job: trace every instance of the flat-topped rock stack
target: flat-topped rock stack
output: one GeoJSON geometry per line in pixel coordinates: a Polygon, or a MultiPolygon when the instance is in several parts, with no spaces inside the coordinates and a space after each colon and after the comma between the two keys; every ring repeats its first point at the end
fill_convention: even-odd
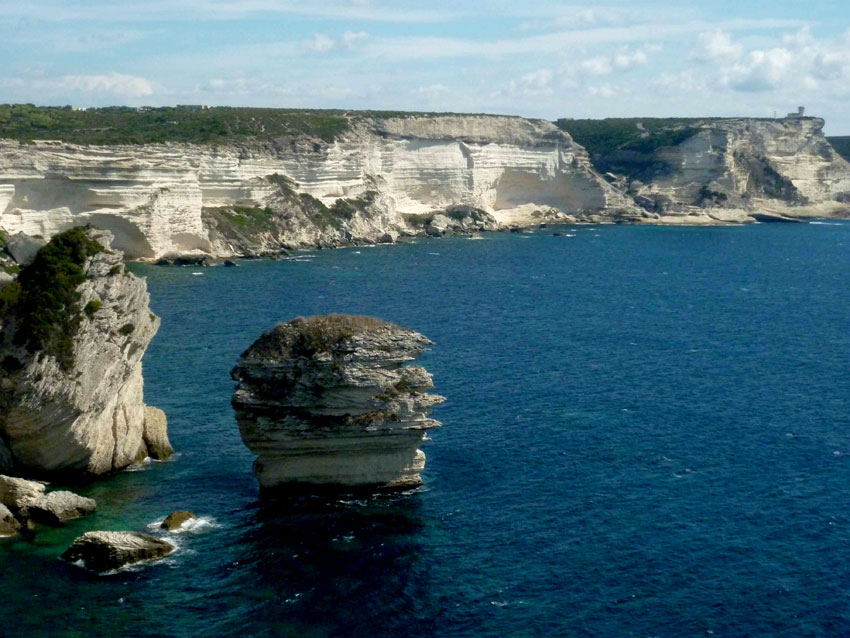
{"type": "Polygon", "coordinates": [[[401,490],[419,486],[426,456],[419,448],[428,430],[441,424],[428,416],[432,407],[445,399],[426,392],[433,387],[432,377],[423,367],[404,365],[416,359],[432,342],[419,333],[374,318],[348,315],[329,315],[291,320],[265,333],[242,354],[231,375],[238,383],[232,400],[243,441],[258,456],[253,468],[263,491],[307,492],[316,491],[401,490]]]}

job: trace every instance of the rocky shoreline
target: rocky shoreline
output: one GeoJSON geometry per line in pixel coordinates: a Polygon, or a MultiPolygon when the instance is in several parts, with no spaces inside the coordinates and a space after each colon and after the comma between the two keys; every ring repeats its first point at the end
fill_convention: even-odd
{"type": "Polygon", "coordinates": [[[284,255],[286,251],[394,242],[406,237],[433,236],[553,223],[709,225],[752,223],[766,217],[779,220],[850,216],[850,164],[834,151],[822,134],[823,120],[816,118],[696,120],[654,134],[633,123],[640,137],[629,148],[613,148],[599,160],[552,122],[514,117],[474,115],[421,115],[383,118],[352,114],[346,130],[331,140],[302,137],[247,141],[217,146],[184,143],[96,146],[37,140],[31,145],[0,139],[0,228],[8,235],[50,236],[84,222],[111,231],[128,260],[148,261],[284,255]]]}

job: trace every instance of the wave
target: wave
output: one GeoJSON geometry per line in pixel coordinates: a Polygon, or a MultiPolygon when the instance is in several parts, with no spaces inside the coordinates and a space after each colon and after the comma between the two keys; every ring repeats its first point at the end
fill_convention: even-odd
{"type": "MultiPolygon", "coordinates": [[[[158,519],[146,525],[147,531],[156,532],[170,536],[188,533],[195,534],[211,529],[221,528],[221,526],[214,517],[202,516],[196,518],[187,520],[178,528],[174,530],[164,530],[161,526],[165,518],[158,519]]],[[[173,542],[170,537],[168,542],[173,542]]]]}

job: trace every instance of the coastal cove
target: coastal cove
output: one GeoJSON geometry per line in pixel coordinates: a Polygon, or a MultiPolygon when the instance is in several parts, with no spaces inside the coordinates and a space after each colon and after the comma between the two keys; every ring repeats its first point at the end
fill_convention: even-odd
{"type": "Polygon", "coordinates": [[[243,260],[237,268],[159,267],[132,263],[130,271],[147,279],[152,309],[163,321],[144,358],[145,399],[166,412],[175,456],[169,461],[149,463],[73,490],[98,501],[98,512],[61,528],[0,544],[0,589],[7,616],[17,619],[5,636],[76,636],[121,633],[136,636],[399,636],[696,635],[833,635],[850,631],[850,376],[850,298],[846,276],[850,221],[827,220],[808,224],[761,224],[733,227],[557,226],[526,233],[487,233],[475,242],[466,237],[299,253],[294,261],[243,260]],[[420,359],[447,400],[432,412],[445,426],[430,433],[423,489],[368,499],[308,499],[263,503],[233,416],[230,370],[255,337],[283,319],[332,312],[375,316],[421,332],[436,343],[420,359]],[[145,529],[175,509],[190,509],[201,517],[189,532],[163,535],[179,549],[159,563],[99,577],[57,559],[73,539],[89,529],[145,529]]]}

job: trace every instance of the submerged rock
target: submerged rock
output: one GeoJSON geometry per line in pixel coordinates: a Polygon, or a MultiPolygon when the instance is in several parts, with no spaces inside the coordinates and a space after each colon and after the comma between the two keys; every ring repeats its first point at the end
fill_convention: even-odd
{"type": "Polygon", "coordinates": [[[418,449],[427,431],[441,424],[427,417],[432,407],[445,399],[426,392],[433,387],[431,375],[421,366],[403,366],[416,359],[431,341],[419,333],[374,318],[345,315],[326,315],[284,322],[262,335],[241,357],[231,376],[238,382],[232,401],[244,443],[258,456],[253,469],[263,490],[303,491],[368,489],[373,490],[398,490],[419,486],[426,456],[418,449]]]}
{"type": "Polygon", "coordinates": [[[62,558],[69,562],[81,561],[86,568],[99,572],[112,570],[131,564],[163,557],[174,551],[175,547],[170,543],[144,533],[134,532],[95,531],[86,533],[75,540],[68,550],[62,554],[62,558]]]}
{"type": "Polygon", "coordinates": [[[170,531],[174,531],[178,529],[186,522],[198,518],[191,511],[175,511],[167,516],[161,525],[161,528],[170,531]]]}
{"type": "Polygon", "coordinates": [[[110,249],[112,234],[101,230],[74,228],[53,238],[12,285],[15,294],[6,294],[0,317],[0,361],[5,372],[0,382],[0,436],[11,454],[11,464],[0,451],[0,464],[33,474],[62,473],[101,474],[125,467],[148,455],[158,458],[171,452],[165,433],[165,418],[161,411],[148,410],[143,401],[142,357],[159,326],[159,319],[151,312],[145,281],[123,270],[122,253],[110,249]]]}

